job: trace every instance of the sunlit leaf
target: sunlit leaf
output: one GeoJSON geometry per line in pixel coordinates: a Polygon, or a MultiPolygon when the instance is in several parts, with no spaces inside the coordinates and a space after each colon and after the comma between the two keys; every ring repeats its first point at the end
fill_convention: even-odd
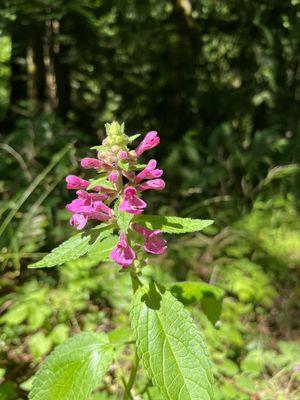
{"type": "Polygon", "coordinates": [[[159,229],[164,232],[169,233],[174,233],[176,234],[200,231],[212,224],[213,224],[214,220],[203,220],[199,219],[183,218],[172,216],[146,215],[138,215],[135,219],[135,221],[147,228],[152,230],[159,229]]]}
{"type": "Polygon", "coordinates": [[[213,379],[207,350],[199,331],[188,313],[180,302],[176,300],[170,292],[159,288],[155,284],[137,289],[133,299],[131,314],[132,326],[137,343],[139,355],[142,359],[145,368],[155,384],[160,390],[165,399],[196,400],[210,400],[214,398],[212,385],[213,379]]]}
{"type": "Polygon", "coordinates": [[[83,400],[88,399],[92,391],[100,382],[108,367],[112,361],[113,353],[113,348],[109,343],[108,339],[104,334],[90,333],[81,333],[74,336],[55,349],[41,366],[37,373],[32,385],[29,395],[29,400],[83,400]]]}

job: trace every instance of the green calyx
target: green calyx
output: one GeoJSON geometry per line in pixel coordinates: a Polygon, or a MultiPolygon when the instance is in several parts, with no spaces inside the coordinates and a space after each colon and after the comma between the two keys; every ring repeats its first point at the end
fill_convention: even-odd
{"type": "Polygon", "coordinates": [[[124,123],[120,124],[116,121],[111,122],[113,123],[106,123],[105,126],[107,136],[105,142],[106,145],[110,147],[113,146],[117,146],[121,148],[125,148],[129,141],[128,137],[125,133],[125,125],[124,123]]]}

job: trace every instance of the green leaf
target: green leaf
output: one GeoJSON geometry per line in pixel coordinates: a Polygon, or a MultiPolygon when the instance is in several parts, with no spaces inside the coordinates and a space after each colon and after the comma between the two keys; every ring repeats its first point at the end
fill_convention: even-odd
{"type": "Polygon", "coordinates": [[[219,320],[222,309],[222,302],[224,295],[223,289],[217,287],[204,282],[191,282],[188,281],[184,282],[179,282],[168,285],[168,287],[173,295],[180,301],[185,305],[189,305],[197,303],[200,303],[202,310],[206,315],[210,321],[214,324],[219,320]]]}
{"type": "Polygon", "coordinates": [[[16,385],[15,383],[9,380],[8,380],[0,384],[0,400],[14,400],[18,398],[18,395],[16,385]]]}
{"type": "Polygon", "coordinates": [[[92,251],[98,244],[102,240],[108,236],[112,234],[112,229],[110,225],[103,225],[103,223],[100,227],[96,227],[89,231],[89,234],[83,233],[79,233],[66,241],[53,250],[41,260],[35,263],[28,266],[28,268],[41,268],[58,266],[70,261],[75,260],[87,253],[88,251],[92,251]]]}
{"type": "Polygon", "coordinates": [[[89,333],[81,333],[74,336],[55,349],[41,366],[34,379],[29,396],[29,400],[84,400],[88,398],[93,390],[100,382],[100,380],[105,373],[113,358],[113,349],[108,340],[107,336],[103,334],[89,333]]]}
{"type": "Polygon", "coordinates": [[[20,384],[19,387],[23,390],[27,391],[28,393],[31,389],[33,380],[34,380],[34,376],[31,376],[30,378],[20,384]]]}
{"type": "Polygon", "coordinates": [[[136,222],[151,230],[159,229],[164,232],[169,233],[173,233],[178,234],[183,233],[200,231],[212,224],[213,224],[214,220],[205,220],[197,219],[183,218],[172,216],[146,215],[139,215],[135,218],[135,222],[136,222]]]}
{"type": "Polygon", "coordinates": [[[70,328],[65,324],[62,323],[55,326],[50,335],[51,339],[53,342],[53,343],[57,345],[62,343],[66,341],[68,337],[70,328]]]}
{"type": "Polygon", "coordinates": [[[132,220],[134,216],[134,215],[127,212],[119,212],[118,210],[117,217],[117,222],[119,227],[122,232],[127,233],[129,226],[129,225],[132,220]]]}
{"type": "Polygon", "coordinates": [[[47,255],[41,260],[35,263],[28,266],[28,268],[39,268],[52,267],[63,264],[68,261],[75,260],[81,256],[87,253],[91,246],[90,242],[91,238],[91,235],[85,235],[82,233],[80,233],[70,238],[54,249],[47,255]]]}
{"type": "Polygon", "coordinates": [[[114,184],[108,181],[107,178],[101,177],[99,178],[90,180],[90,184],[87,188],[88,191],[96,186],[100,186],[104,188],[110,189],[114,189],[114,184]]]}
{"type": "Polygon", "coordinates": [[[239,369],[236,363],[229,359],[226,359],[222,360],[221,364],[220,364],[216,366],[218,372],[221,373],[226,376],[230,377],[234,377],[239,371],[239,369]]]}
{"type": "Polygon", "coordinates": [[[136,135],[129,136],[128,139],[129,139],[129,143],[131,143],[136,139],[142,135],[140,134],[134,134],[136,135]]]}
{"type": "Polygon", "coordinates": [[[37,332],[35,335],[31,336],[28,343],[29,347],[29,349],[34,358],[38,359],[40,357],[46,354],[51,350],[52,342],[51,338],[47,337],[43,332],[37,332]]]}
{"type": "Polygon", "coordinates": [[[139,170],[143,169],[148,165],[146,164],[137,164],[132,167],[134,170],[139,170]]]}
{"type": "Polygon", "coordinates": [[[130,167],[130,163],[129,165],[128,161],[124,160],[120,160],[118,163],[118,166],[122,169],[126,171],[129,171],[130,167]]]}
{"type": "Polygon", "coordinates": [[[94,146],[89,149],[94,150],[101,151],[106,149],[106,147],[102,145],[97,145],[99,146],[94,146]]]}
{"type": "Polygon", "coordinates": [[[118,241],[118,236],[114,235],[110,235],[104,239],[99,243],[98,242],[96,246],[95,244],[89,253],[88,252],[88,257],[93,259],[96,262],[104,261],[108,260],[110,252],[114,248],[118,241]]]}
{"type": "Polygon", "coordinates": [[[181,303],[174,298],[170,292],[163,289],[152,283],[137,290],[132,301],[131,316],[131,321],[139,355],[142,359],[145,368],[155,384],[160,390],[165,399],[173,400],[177,399],[184,400],[210,400],[214,399],[212,386],[213,380],[209,358],[207,350],[199,331],[190,316],[181,303]]]}
{"type": "Polygon", "coordinates": [[[114,329],[107,334],[111,343],[115,345],[121,345],[128,342],[128,341],[132,340],[131,335],[131,330],[129,327],[125,326],[114,329]]]}
{"type": "Polygon", "coordinates": [[[28,318],[29,313],[29,309],[28,304],[17,304],[13,305],[9,311],[4,314],[0,319],[0,323],[6,324],[9,326],[14,326],[19,325],[28,318]]]}
{"type": "Polygon", "coordinates": [[[298,174],[300,171],[300,164],[286,164],[288,165],[277,166],[268,171],[267,177],[260,182],[259,186],[262,187],[270,183],[272,180],[277,179],[283,179],[289,176],[294,174],[298,174]]]}

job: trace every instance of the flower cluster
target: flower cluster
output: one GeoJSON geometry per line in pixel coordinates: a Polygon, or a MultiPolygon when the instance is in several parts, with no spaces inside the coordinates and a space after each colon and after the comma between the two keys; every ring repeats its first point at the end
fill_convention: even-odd
{"type": "Polygon", "coordinates": [[[96,220],[114,225],[119,229],[119,240],[109,257],[124,268],[130,266],[137,258],[137,252],[142,248],[147,252],[154,254],[162,254],[166,249],[166,241],[162,239],[160,230],[151,231],[134,222],[134,216],[143,213],[148,204],[141,198],[143,190],[162,190],[165,186],[165,182],[161,178],[163,171],[157,168],[157,163],[155,159],[150,160],[146,166],[138,164],[138,157],[145,152],[161,143],[156,131],[148,132],[135,150],[130,150],[127,146],[135,137],[129,138],[124,132],[124,124],[120,125],[116,122],[106,125],[107,136],[103,141],[101,146],[96,146],[97,158],[82,158],[81,163],[81,168],[95,170],[98,175],[96,179],[88,180],[72,175],[66,176],[67,188],[76,190],[77,198],[66,206],[67,210],[71,212],[70,224],[80,230],[84,228],[89,220],[96,220]],[[132,214],[132,220],[127,233],[121,231],[117,224],[117,215],[120,211],[132,214]]]}

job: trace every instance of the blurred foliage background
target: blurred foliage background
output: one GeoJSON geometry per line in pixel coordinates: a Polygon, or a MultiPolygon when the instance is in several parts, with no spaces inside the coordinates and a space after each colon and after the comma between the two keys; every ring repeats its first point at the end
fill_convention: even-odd
{"type": "MultiPolygon", "coordinates": [[[[115,119],[126,122],[127,133],[133,134],[155,129],[161,135],[161,145],[155,152],[165,171],[166,190],[153,198],[149,212],[200,218],[212,218],[216,223],[201,234],[169,239],[169,250],[166,256],[153,260],[153,268],[148,270],[149,277],[164,283],[188,280],[206,282],[224,291],[221,315],[208,319],[207,309],[217,304],[199,300],[191,309],[209,345],[216,379],[216,398],[222,400],[299,399],[300,372],[299,307],[300,224],[299,215],[300,174],[300,0],[294,0],[30,0],[2,0],[0,23],[0,269],[0,400],[26,399],[32,376],[40,363],[53,347],[80,330],[110,331],[117,337],[127,336],[128,312],[131,290],[127,275],[119,273],[115,266],[90,257],[50,270],[27,270],[27,265],[49,251],[72,233],[64,206],[72,197],[65,189],[63,176],[79,171],[78,159],[103,138],[105,122],[115,119]]],[[[130,369],[131,346],[125,346],[120,356],[121,362],[113,366],[91,400],[119,399],[122,392],[119,376],[130,369]]],[[[135,399],[159,400],[160,396],[140,369],[135,399]]]]}

